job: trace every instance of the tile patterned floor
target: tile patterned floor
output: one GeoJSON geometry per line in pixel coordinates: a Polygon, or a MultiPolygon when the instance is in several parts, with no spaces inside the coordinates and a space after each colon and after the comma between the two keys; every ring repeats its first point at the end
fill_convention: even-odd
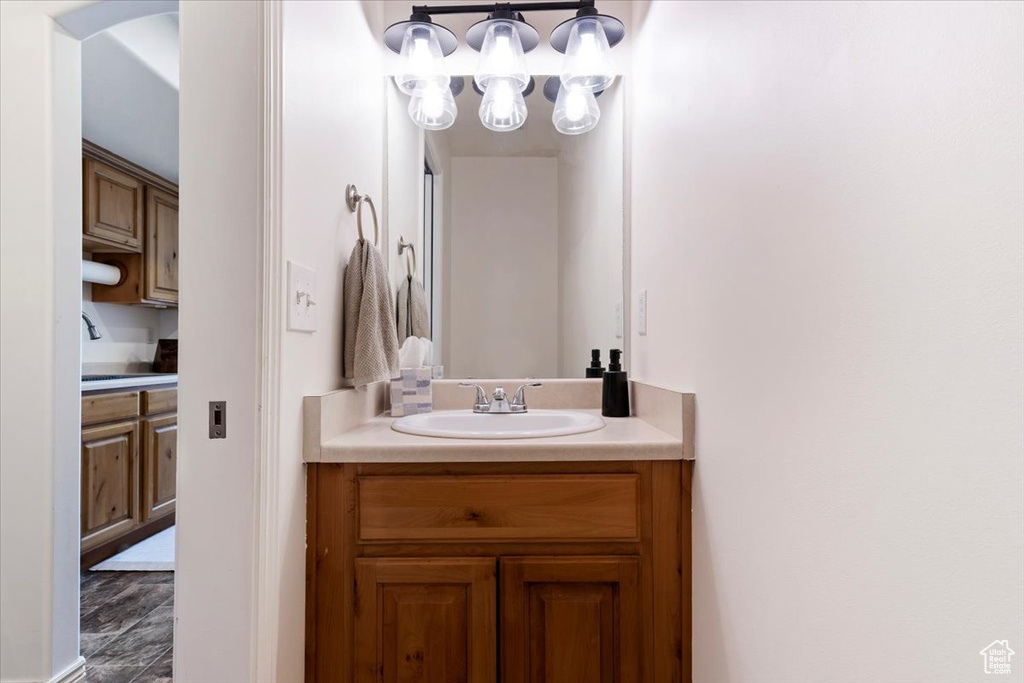
{"type": "Polygon", "coordinates": [[[87,682],[92,683],[172,683],[173,608],[173,572],[84,572],[81,577],[81,650],[87,664],[87,682]]]}

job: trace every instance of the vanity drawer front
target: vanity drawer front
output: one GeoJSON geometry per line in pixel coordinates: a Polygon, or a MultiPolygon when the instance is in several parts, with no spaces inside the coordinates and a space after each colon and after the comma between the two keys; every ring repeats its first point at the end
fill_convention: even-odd
{"type": "Polygon", "coordinates": [[[387,477],[369,476],[358,478],[358,516],[359,540],[365,542],[420,541],[537,541],[593,540],[638,541],[640,534],[640,479],[638,474],[579,474],[575,475],[438,476],[387,477]]]}

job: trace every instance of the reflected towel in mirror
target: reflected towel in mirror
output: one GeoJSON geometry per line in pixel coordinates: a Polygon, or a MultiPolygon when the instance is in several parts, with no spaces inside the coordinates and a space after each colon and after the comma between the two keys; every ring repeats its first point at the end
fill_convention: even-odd
{"type": "Polygon", "coordinates": [[[401,346],[408,337],[417,337],[430,338],[430,322],[425,293],[422,284],[408,275],[403,281],[399,289],[397,299],[397,326],[398,342],[401,346]]]}

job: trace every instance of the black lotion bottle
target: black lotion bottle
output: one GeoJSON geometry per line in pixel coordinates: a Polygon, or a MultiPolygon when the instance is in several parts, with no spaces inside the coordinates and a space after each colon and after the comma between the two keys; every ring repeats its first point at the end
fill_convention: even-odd
{"type": "Polygon", "coordinates": [[[603,390],[602,415],[606,417],[630,417],[629,390],[627,373],[621,369],[621,350],[613,348],[610,352],[610,360],[609,365],[603,376],[603,390]]]}
{"type": "Polygon", "coordinates": [[[592,349],[592,358],[590,366],[586,370],[585,378],[601,378],[605,372],[605,368],[601,364],[600,353],[600,349],[592,349]]]}

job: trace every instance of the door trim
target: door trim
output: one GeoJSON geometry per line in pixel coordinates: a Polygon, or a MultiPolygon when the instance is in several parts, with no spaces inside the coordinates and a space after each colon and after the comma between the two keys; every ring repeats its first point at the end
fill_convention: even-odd
{"type": "Polygon", "coordinates": [[[250,658],[254,680],[275,680],[277,676],[277,647],[280,622],[278,603],[280,580],[280,543],[278,531],[279,503],[277,484],[280,458],[279,416],[281,377],[281,340],[283,327],[282,278],[282,111],[283,7],[281,2],[260,3],[260,97],[262,104],[260,119],[261,138],[259,154],[259,172],[262,192],[257,240],[259,257],[260,301],[257,384],[258,458],[254,497],[256,506],[253,531],[254,566],[251,654],[250,658]]]}

